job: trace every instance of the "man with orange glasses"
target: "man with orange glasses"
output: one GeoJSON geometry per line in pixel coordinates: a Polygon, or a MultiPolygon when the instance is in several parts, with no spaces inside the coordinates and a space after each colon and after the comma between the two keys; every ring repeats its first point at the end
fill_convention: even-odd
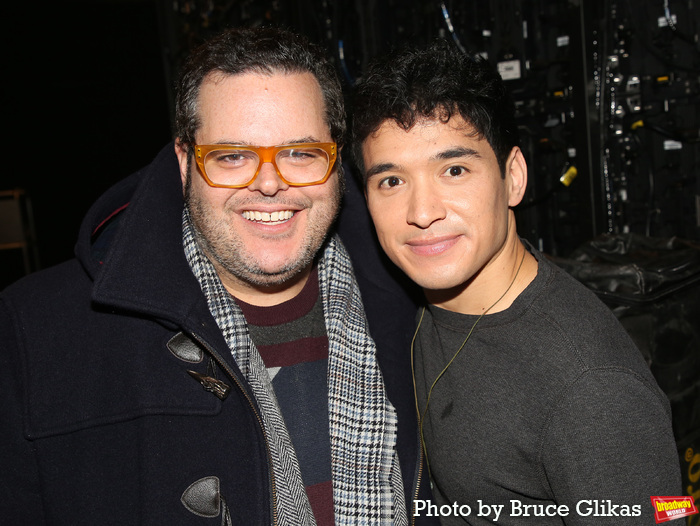
{"type": "Polygon", "coordinates": [[[419,483],[419,448],[414,420],[403,421],[400,440],[397,413],[413,415],[412,399],[388,392],[387,386],[410,386],[410,378],[398,379],[394,370],[381,371],[347,253],[337,238],[328,235],[339,209],[343,188],[340,154],[345,127],[342,92],[332,67],[317,49],[296,35],[268,29],[227,31],[194,52],[185,65],[177,94],[175,144],[163,150],[151,165],[114,187],[94,205],[83,225],[75,260],[26,279],[5,290],[0,301],[1,439],[0,514],[8,524],[239,524],[256,525],[407,524],[407,509],[419,483]]]}

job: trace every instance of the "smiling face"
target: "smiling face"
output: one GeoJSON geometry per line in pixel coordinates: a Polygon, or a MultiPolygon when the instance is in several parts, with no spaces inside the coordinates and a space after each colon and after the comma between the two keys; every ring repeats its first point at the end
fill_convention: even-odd
{"type": "MultiPolygon", "coordinates": [[[[238,298],[256,305],[275,304],[290,298],[300,291],[308,276],[313,260],[338,212],[340,200],[340,188],[336,167],[325,184],[303,187],[290,187],[280,179],[271,163],[264,163],[254,183],[242,189],[215,188],[208,185],[183,147],[178,144],[176,150],[179,161],[187,205],[201,246],[213,264],[227,289],[238,298]]],[[[219,74],[209,75],[202,84],[198,100],[200,125],[196,134],[196,142],[203,145],[222,144],[268,146],[308,142],[333,142],[324,115],[324,107],[320,86],[311,73],[292,74],[276,73],[269,75],[246,73],[231,76],[219,74]]]]}
{"type": "MultiPolygon", "coordinates": [[[[470,286],[470,295],[475,300],[481,295],[487,300],[493,296],[492,290],[506,290],[499,285],[511,279],[513,262],[519,246],[513,213],[508,207],[515,206],[522,198],[526,181],[526,167],[520,149],[514,148],[508,158],[504,178],[493,150],[485,139],[478,137],[461,117],[453,116],[447,123],[424,118],[407,131],[390,121],[385,121],[377,131],[366,139],[362,146],[363,158],[366,169],[366,193],[368,205],[381,245],[392,261],[423,288],[429,301],[440,305],[440,298],[449,298],[453,307],[464,299],[466,286],[470,286]]],[[[469,308],[456,307],[451,309],[468,312],[469,308]]]]}

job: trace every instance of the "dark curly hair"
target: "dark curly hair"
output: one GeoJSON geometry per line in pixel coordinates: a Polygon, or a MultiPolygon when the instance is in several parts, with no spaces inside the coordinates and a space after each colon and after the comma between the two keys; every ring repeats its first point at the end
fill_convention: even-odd
{"type": "Polygon", "coordinates": [[[370,66],[364,79],[358,82],[353,94],[352,127],[353,155],[364,178],[364,167],[361,153],[362,143],[387,120],[392,120],[405,130],[411,129],[416,122],[423,118],[438,119],[446,123],[455,113],[473,126],[478,136],[486,139],[494,151],[503,175],[506,161],[511,149],[518,144],[518,132],[514,117],[514,106],[502,79],[494,66],[484,58],[467,56],[448,41],[440,38],[424,49],[409,48],[397,51],[380,58],[370,66]]]}
{"type": "Polygon", "coordinates": [[[325,114],[332,138],[340,148],[343,144],[346,127],[343,93],[334,68],[321,48],[301,36],[279,28],[266,27],[253,29],[245,28],[229,29],[201,45],[191,53],[182,68],[177,88],[175,111],[175,136],[189,147],[194,143],[196,132],[200,125],[198,109],[198,98],[202,82],[212,71],[230,75],[252,72],[270,74],[277,72],[290,73],[312,73],[319,82],[325,106],[325,114]]]}

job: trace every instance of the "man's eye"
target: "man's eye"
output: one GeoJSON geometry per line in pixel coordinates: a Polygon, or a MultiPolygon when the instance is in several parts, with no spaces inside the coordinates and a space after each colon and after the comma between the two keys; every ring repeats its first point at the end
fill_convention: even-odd
{"type": "Polygon", "coordinates": [[[307,158],[314,158],[318,156],[319,155],[314,152],[309,150],[291,150],[289,153],[289,157],[294,158],[306,159],[307,158]]]}
{"type": "Polygon", "coordinates": [[[444,173],[447,175],[452,177],[466,175],[467,171],[464,167],[460,166],[452,166],[444,173]]]}
{"type": "Polygon", "coordinates": [[[220,152],[213,158],[217,163],[222,164],[240,164],[247,161],[251,160],[254,156],[254,154],[244,151],[239,152],[220,152]]]}
{"type": "Polygon", "coordinates": [[[395,176],[391,176],[383,179],[379,182],[379,187],[388,188],[392,188],[401,184],[401,179],[395,176]]]}

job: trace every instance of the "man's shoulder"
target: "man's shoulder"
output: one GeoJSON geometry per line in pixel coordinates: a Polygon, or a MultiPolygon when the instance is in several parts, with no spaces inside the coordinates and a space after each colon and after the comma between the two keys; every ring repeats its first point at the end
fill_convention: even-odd
{"type": "Polygon", "coordinates": [[[8,286],[0,294],[0,300],[9,314],[23,325],[45,327],[49,325],[54,318],[64,317],[75,310],[79,303],[89,304],[90,291],[93,283],[86,274],[77,259],[72,259],[65,262],[29,275],[8,286]]]}
{"type": "Polygon", "coordinates": [[[568,320],[576,326],[578,326],[577,320],[586,319],[595,319],[595,324],[611,325],[622,330],[611,309],[598,298],[595,293],[553,262],[543,257],[539,262],[541,268],[548,268],[546,281],[536,301],[538,308],[546,312],[555,319],[563,321],[568,320]]]}
{"type": "Polygon", "coordinates": [[[13,302],[25,302],[34,300],[38,296],[45,297],[52,296],[61,296],[67,294],[79,288],[81,283],[90,280],[86,275],[82,266],[75,257],[71,259],[48,268],[37,271],[26,276],[9,285],[0,292],[0,297],[13,302]]]}
{"type": "Polygon", "coordinates": [[[530,310],[531,315],[530,322],[534,319],[539,330],[538,339],[549,344],[551,351],[556,353],[569,364],[585,369],[612,366],[627,367],[646,376],[649,370],[642,355],[627,332],[615,316],[612,310],[599,299],[591,290],[551,262],[541,260],[540,265],[551,269],[546,280],[532,304],[530,310]]]}

